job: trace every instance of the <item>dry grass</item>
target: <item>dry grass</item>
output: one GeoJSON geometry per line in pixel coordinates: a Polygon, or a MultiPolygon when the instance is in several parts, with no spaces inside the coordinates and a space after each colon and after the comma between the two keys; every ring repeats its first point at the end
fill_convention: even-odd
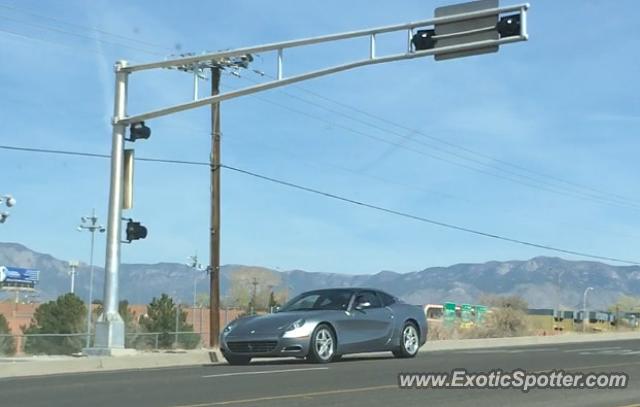
{"type": "Polygon", "coordinates": [[[466,326],[458,322],[448,325],[444,323],[430,323],[428,335],[428,340],[466,339],[483,338],[498,338],[524,336],[532,334],[532,329],[528,326],[526,313],[527,305],[523,300],[517,297],[485,297],[483,303],[491,307],[489,312],[485,315],[484,321],[481,325],[473,324],[467,324],[466,326]]]}

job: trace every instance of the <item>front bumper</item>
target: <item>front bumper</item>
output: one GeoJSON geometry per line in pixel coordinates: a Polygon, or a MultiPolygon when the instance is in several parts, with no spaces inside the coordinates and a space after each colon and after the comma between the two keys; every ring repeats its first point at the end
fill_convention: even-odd
{"type": "Polygon", "coordinates": [[[305,357],[309,351],[310,336],[294,338],[285,338],[277,336],[259,335],[233,335],[233,331],[231,334],[221,337],[220,344],[220,349],[223,355],[258,357],[305,357]]]}

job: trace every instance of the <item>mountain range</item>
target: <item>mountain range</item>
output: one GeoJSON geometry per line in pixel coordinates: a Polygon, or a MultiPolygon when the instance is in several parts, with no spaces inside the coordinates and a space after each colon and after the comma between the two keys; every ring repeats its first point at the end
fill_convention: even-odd
{"type": "MultiPolygon", "coordinates": [[[[525,299],[531,308],[580,308],[585,287],[595,288],[589,295],[590,307],[604,309],[613,303],[622,295],[640,296],[640,266],[616,266],[590,261],[570,261],[555,257],[536,257],[528,260],[492,261],[480,264],[458,264],[447,267],[432,267],[406,273],[383,271],[374,274],[356,275],[297,270],[279,271],[261,267],[238,265],[221,266],[221,295],[228,298],[234,296],[234,284],[250,286],[253,281],[271,289],[291,295],[315,288],[354,286],[380,288],[411,303],[421,304],[451,301],[458,303],[476,303],[484,294],[517,295],[525,299]]],[[[121,264],[120,297],[132,303],[148,303],[153,297],[165,292],[188,304],[192,303],[195,283],[199,294],[207,293],[207,275],[184,264],[166,262],[153,264],[121,264]]],[[[49,300],[69,291],[70,281],[67,262],[30,249],[18,243],[0,243],[0,265],[40,269],[40,282],[38,286],[38,301],[49,300]]],[[[76,278],[76,293],[86,299],[89,285],[89,266],[81,263],[76,278]]],[[[94,298],[102,298],[104,270],[96,265],[95,272],[94,298]]]]}

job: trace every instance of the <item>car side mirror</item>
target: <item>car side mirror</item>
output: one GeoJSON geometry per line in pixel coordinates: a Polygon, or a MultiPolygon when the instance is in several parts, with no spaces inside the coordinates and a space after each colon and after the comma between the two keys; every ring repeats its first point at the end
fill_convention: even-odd
{"type": "Polygon", "coordinates": [[[366,301],[364,302],[358,303],[355,307],[356,310],[361,311],[366,308],[369,308],[371,305],[371,303],[366,301]]]}

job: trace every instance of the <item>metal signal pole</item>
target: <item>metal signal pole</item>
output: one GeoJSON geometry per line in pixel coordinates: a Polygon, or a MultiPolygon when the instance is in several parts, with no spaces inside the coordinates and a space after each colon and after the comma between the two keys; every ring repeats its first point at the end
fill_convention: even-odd
{"type": "MultiPolygon", "coordinates": [[[[211,203],[210,226],[210,328],[210,347],[218,347],[219,336],[220,332],[220,297],[219,293],[220,251],[220,142],[221,135],[220,130],[220,102],[211,103],[211,156],[210,160],[211,180],[211,203]]],[[[221,73],[221,68],[214,64],[211,68],[211,96],[219,95],[219,89],[221,73]]]]}

